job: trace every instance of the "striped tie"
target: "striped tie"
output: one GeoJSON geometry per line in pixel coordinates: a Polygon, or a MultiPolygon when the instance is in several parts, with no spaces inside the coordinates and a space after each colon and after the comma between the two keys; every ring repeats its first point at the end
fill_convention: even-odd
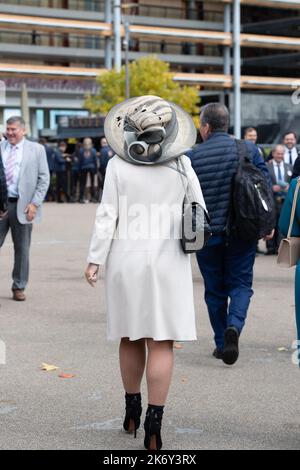
{"type": "Polygon", "coordinates": [[[14,179],[14,173],[16,158],[16,146],[12,146],[11,149],[10,153],[7,159],[5,172],[6,174],[6,178],[7,186],[9,186],[13,183],[14,179]]]}

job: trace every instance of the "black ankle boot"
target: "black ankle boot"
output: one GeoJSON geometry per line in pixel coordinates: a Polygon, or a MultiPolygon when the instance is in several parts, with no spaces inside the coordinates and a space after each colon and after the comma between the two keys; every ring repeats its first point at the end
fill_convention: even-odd
{"type": "Polygon", "coordinates": [[[140,425],[140,417],[142,413],[141,398],[141,393],[134,394],[130,394],[126,393],[125,395],[126,405],[126,414],[125,419],[123,424],[124,430],[131,433],[134,432],[134,436],[136,439],[136,432],[140,425]]]}
{"type": "Polygon", "coordinates": [[[161,424],[163,413],[164,406],[157,406],[149,404],[147,410],[146,417],[144,425],[145,433],[145,437],[144,444],[146,449],[151,450],[159,450],[162,448],[161,431],[161,424]]]}

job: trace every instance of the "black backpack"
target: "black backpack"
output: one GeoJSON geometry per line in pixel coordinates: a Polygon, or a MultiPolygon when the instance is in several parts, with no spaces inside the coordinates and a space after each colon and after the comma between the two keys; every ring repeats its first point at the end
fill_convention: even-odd
{"type": "Polygon", "coordinates": [[[236,140],[239,159],[237,173],[234,175],[232,185],[232,196],[229,223],[229,231],[238,238],[250,242],[254,242],[270,234],[275,227],[277,221],[273,191],[262,171],[253,164],[251,158],[248,154],[248,150],[245,142],[240,140],[236,140]]]}

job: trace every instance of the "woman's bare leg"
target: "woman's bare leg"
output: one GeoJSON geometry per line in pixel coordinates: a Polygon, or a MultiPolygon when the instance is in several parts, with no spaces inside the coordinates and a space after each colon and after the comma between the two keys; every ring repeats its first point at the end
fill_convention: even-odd
{"type": "Polygon", "coordinates": [[[172,376],[173,368],[173,341],[154,341],[151,339],[147,339],[148,353],[146,372],[148,391],[148,403],[152,405],[161,406],[165,404],[167,397],[172,376]]]}
{"type": "Polygon", "coordinates": [[[120,344],[119,353],[121,374],[124,387],[125,391],[130,394],[134,394],[140,392],[141,383],[145,368],[146,358],[145,339],[141,339],[136,341],[131,341],[127,338],[122,338],[120,344]]]}

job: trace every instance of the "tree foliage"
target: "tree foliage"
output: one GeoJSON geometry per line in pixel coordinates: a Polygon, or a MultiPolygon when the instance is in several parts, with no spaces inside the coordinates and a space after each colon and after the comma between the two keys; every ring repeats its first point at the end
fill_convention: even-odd
{"type": "MultiPolygon", "coordinates": [[[[130,86],[130,96],[155,95],[177,104],[194,117],[198,116],[199,108],[199,87],[191,86],[181,86],[173,80],[173,74],[170,72],[169,65],[154,56],[146,56],[138,60],[129,64],[130,86]]],[[[114,70],[105,72],[99,75],[97,79],[99,86],[99,94],[92,96],[88,96],[85,102],[85,107],[93,113],[107,114],[110,109],[115,105],[125,100],[126,76],[124,65],[119,73],[114,70]]]]}

